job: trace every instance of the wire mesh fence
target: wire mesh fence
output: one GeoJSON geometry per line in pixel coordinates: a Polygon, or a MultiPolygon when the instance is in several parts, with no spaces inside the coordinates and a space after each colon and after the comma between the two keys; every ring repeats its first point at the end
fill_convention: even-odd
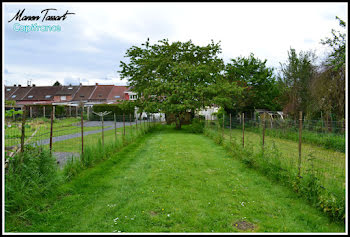
{"type": "MultiPolygon", "coordinates": [[[[279,168],[287,170],[291,174],[300,175],[301,178],[307,174],[311,174],[315,176],[322,187],[332,192],[340,195],[344,195],[345,185],[345,123],[342,121],[332,121],[333,124],[324,124],[322,120],[302,120],[298,121],[269,119],[268,116],[262,116],[258,119],[250,118],[244,118],[244,116],[234,117],[227,115],[218,117],[214,116],[206,117],[206,128],[221,136],[222,140],[231,143],[240,144],[244,149],[248,150],[253,154],[258,154],[263,150],[274,150],[280,154],[274,157],[278,162],[279,168]]],[[[255,159],[259,159],[258,155],[255,159]]]]}
{"type": "Polygon", "coordinates": [[[55,114],[55,109],[50,110],[49,118],[45,117],[30,117],[30,111],[27,107],[24,112],[21,120],[7,119],[5,127],[5,143],[6,157],[11,157],[20,152],[22,147],[24,148],[28,145],[36,147],[38,146],[45,149],[49,149],[62,168],[69,159],[81,158],[85,151],[93,147],[101,149],[106,149],[112,144],[125,144],[130,142],[152,125],[160,122],[160,119],[151,114],[146,118],[141,119],[133,114],[125,114],[119,115],[112,113],[112,121],[105,121],[103,115],[93,121],[87,120],[87,110],[76,109],[78,116],[68,117],[64,114],[55,114]]]}

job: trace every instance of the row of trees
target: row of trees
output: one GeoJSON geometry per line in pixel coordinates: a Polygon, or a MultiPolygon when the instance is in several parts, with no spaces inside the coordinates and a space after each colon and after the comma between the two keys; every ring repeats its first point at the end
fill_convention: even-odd
{"type": "MultiPolygon", "coordinates": [[[[260,60],[252,54],[247,57],[239,57],[226,63],[219,57],[221,50],[220,43],[212,42],[206,46],[196,46],[191,41],[185,42],[175,42],[171,43],[167,40],[161,40],[156,44],[151,45],[149,39],[140,47],[134,46],[127,50],[125,57],[128,58],[128,62],[121,62],[120,74],[122,79],[127,79],[133,91],[139,95],[135,105],[142,111],[149,112],[162,112],[175,115],[177,128],[181,128],[181,119],[188,111],[192,113],[207,106],[218,105],[233,114],[241,112],[248,112],[257,109],[282,110],[292,116],[296,116],[298,111],[303,110],[309,118],[318,117],[322,110],[325,115],[334,115],[336,120],[345,119],[345,34],[332,30],[333,38],[327,38],[320,42],[331,46],[332,51],[325,61],[317,66],[315,62],[315,54],[310,51],[297,53],[295,49],[289,49],[287,62],[282,64],[278,74],[274,73],[274,69],[266,66],[266,60],[260,60]]],[[[337,18],[341,26],[345,28],[345,22],[337,18]]]]}

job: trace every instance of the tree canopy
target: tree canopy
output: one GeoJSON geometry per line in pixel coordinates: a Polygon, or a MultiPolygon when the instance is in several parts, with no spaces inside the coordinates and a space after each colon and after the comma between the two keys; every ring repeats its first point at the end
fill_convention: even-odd
{"type": "MultiPolygon", "coordinates": [[[[224,66],[223,60],[218,56],[221,52],[220,44],[212,42],[205,46],[198,46],[193,44],[192,41],[171,43],[166,39],[158,41],[158,43],[151,45],[149,39],[140,47],[134,46],[127,50],[125,57],[129,58],[129,63],[121,62],[121,78],[127,78],[133,91],[138,94],[138,103],[143,109],[153,111],[159,111],[175,115],[177,128],[181,128],[181,119],[185,114],[213,104],[214,102],[225,103],[225,100],[220,100],[218,93],[223,92],[223,86],[225,83],[222,73],[224,66]]],[[[231,85],[224,90],[232,89],[231,93],[235,94],[236,88],[231,85]]]]}
{"type": "Polygon", "coordinates": [[[280,109],[280,105],[276,103],[276,99],[279,95],[278,85],[273,74],[273,69],[266,66],[266,60],[263,61],[255,57],[252,52],[249,57],[240,57],[233,59],[226,65],[225,72],[225,76],[228,80],[228,81],[237,83],[243,90],[242,95],[239,97],[235,98],[235,112],[249,111],[253,111],[256,109],[261,109],[276,110],[280,109]]]}

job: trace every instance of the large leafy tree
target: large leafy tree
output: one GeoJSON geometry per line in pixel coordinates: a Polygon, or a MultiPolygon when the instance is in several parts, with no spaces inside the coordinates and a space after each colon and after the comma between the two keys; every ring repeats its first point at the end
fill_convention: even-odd
{"type": "MultiPolygon", "coordinates": [[[[331,34],[332,32],[332,38],[327,37],[321,41],[322,44],[330,46],[332,48],[332,52],[329,55],[326,61],[328,65],[333,67],[336,72],[338,70],[345,66],[346,48],[346,33],[332,29],[331,34]]],[[[346,23],[338,17],[336,15],[336,19],[339,20],[339,24],[342,28],[346,29],[346,23]]]]}
{"type": "Polygon", "coordinates": [[[205,46],[200,46],[194,45],[191,41],[183,42],[175,42],[171,43],[166,39],[158,41],[158,43],[151,45],[149,39],[140,47],[134,46],[127,50],[125,57],[129,59],[129,63],[121,62],[121,77],[127,79],[134,92],[138,93],[138,104],[146,111],[159,111],[174,114],[176,118],[176,127],[181,129],[181,118],[188,112],[193,112],[204,107],[212,104],[222,90],[220,85],[224,85],[224,79],[222,73],[224,66],[223,60],[218,56],[221,52],[220,44],[212,42],[205,46]]]}
{"type": "Polygon", "coordinates": [[[225,72],[225,76],[230,83],[235,83],[243,89],[241,96],[235,98],[235,104],[233,112],[230,108],[225,107],[225,110],[235,113],[240,112],[246,112],[253,111],[256,109],[261,109],[276,110],[280,109],[277,99],[279,95],[279,91],[276,80],[273,75],[273,69],[266,66],[266,60],[263,61],[255,57],[253,53],[246,57],[240,57],[233,59],[226,65],[225,72]]]}
{"type": "Polygon", "coordinates": [[[295,117],[297,116],[299,111],[306,113],[310,110],[310,106],[312,100],[310,92],[310,88],[312,80],[316,72],[316,66],[314,62],[316,57],[312,51],[302,51],[298,54],[295,49],[291,48],[288,52],[288,58],[286,63],[281,64],[281,81],[285,87],[283,96],[287,97],[286,98],[286,104],[284,108],[285,112],[295,117]]]}
{"type": "MultiPolygon", "coordinates": [[[[329,120],[332,114],[333,119],[341,120],[345,119],[345,72],[346,42],[346,33],[332,29],[332,37],[321,40],[321,43],[327,45],[332,49],[325,61],[320,66],[317,74],[313,80],[312,93],[315,99],[314,108],[319,111],[323,111],[327,118],[329,120]]],[[[338,17],[335,18],[339,21],[339,26],[345,29],[346,23],[338,17]]]]}

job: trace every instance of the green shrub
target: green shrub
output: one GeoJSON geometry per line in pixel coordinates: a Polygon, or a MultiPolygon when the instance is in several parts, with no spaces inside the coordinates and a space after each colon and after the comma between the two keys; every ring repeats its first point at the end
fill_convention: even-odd
{"type": "Polygon", "coordinates": [[[189,125],[188,126],[189,132],[194,133],[203,133],[204,129],[205,121],[203,120],[197,119],[199,118],[195,118],[191,121],[193,122],[189,125]]]}

